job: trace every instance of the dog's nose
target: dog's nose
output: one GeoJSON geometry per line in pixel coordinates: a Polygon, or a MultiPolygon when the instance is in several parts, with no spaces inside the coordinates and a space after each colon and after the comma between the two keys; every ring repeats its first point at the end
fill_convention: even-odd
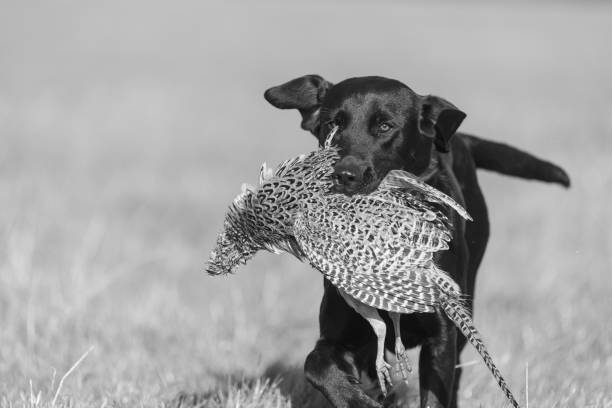
{"type": "Polygon", "coordinates": [[[373,173],[371,168],[364,163],[352,158],[346,158],[337,163],[332,176],[335,184],[335,190],[342,193],[351,194],[358,192],[358,190],[371,181],[373,173]]]}
{"type": "Polygon", "coordinates": [[[345,185],[346,186],[355,182],[357,178],[354,172],[349,170],[344,169],[339,171],[337,170],[333,173],[333,177],[337,184],[345,185]]]}

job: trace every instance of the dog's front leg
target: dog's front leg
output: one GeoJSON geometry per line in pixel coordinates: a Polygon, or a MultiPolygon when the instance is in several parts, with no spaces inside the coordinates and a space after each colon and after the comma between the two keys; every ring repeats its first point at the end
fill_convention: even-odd
{"type": "Polygon", "coordinates": [[[333,344],[325,340],[319,340],[315,348],[307,357],[304,368],[306,377],[311,384],[320,391],[335,408],[380,408],[381,405],[368,396],[359,385],[359,372],[353,355],[341,346],[333,344]]]}
{"type": "Polygon", "coordinates": [[[422,346],[419,359],[419,375],[421,408],[448,408],[452,399],[454,375],[456,361],[456,352],[457,330],[452,322],[445,316],[438,313],[438,319],[440,323],[440,331],[437,336],[429,338],[422,346]]]}

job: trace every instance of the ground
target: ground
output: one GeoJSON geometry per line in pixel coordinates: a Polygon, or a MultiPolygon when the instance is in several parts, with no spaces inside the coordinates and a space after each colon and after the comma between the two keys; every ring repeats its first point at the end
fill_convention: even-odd
{"type": "MultiPolygon", "coordinates": [[[[491,242],[478,278],[474,317],[496,361],[521,402],[540,407],[611,407],[612,339],[608,322],[612,306],[612,235],[610,225],[612,130],[612,8],[603,2],[469,3],[462,5],[347,2],[327,3],[270,2],[257,4],[185,2],[172,8],[159,2],[101,2],[100,4],[7,2],[0,16],[0,398],[0,407],[198,406],[229,407],[317,407],[322,401],[303,381],[301,365],[317,338],[317,313],[323,284],[318,274],[288,256],[263,254],[229,278],[211,278],[202,271],[227,206],[244,182],[255,182],[260,162],[274,163],[314,147],[314,139],[299,129],[299,114],[270,108],[261,96],[266,88],[303,74],[318,73],[333,82],[352,76],[376,74],[401,79],[420,93],[434,93],[450,100],[469,114],[461,129],[518,146],[562,165],[572,175],[572,189],[481,172],[479,176],[489,205],[492,224],[491,242]]],[[[461,358],[467,364],[460,391],[461,407],[503,406],[502,394],[475,353],[468,349],[461,358]]],[[[417,377],[413,373],[410,386],[416,389],[417,377]]]]}

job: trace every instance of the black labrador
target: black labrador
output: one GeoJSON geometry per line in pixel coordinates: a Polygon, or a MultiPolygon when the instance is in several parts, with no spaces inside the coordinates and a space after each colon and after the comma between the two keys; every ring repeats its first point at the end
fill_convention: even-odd
{"type": "MultiPolygon", "coordinates": [[[[443,252],[438,262],[458,283],[469,298],[473,298],[476,273],[484,253],[489,235],[489,223],[486,205],[478,183],[476,169],[481,168],[519,177],[558,183],[568,187],[570,183],[568,175],[560,167],[507,145],[456,132],[466,115],[447,100],[431,95],[421,96],[399,81],[380,77],[351,78],[334,85],[317,75],[306,75],[265,91],[265,99],[274,106],[283,109],[298,109],[302,117],[301,127],[315,135],[321,145],[333,126],[340,127],[334,141],[340,146],[342,159],[335,165],[336,190],[345,194],[366,193],[374,189],[390,169],[406,169],[463,204],[475,221],[465,224],[457,223],[451,248],[443,252]]],[[[376,378],[373,357],[375,337],[368,323],[343,301],[334,287],[325,280],[320,313],[320,338],[305,362],[305,376],[336,407],[378,407],[390,404],[392,397],[382,402],[380,393],[368,393],[359,385],[367,379],[376,378]]],[[[412,314],[402,316],[402,340],[407,347],[421,346],[419,361],[420,407],[457,407],[456,398],[461,369],[456,367],[466,340],[450,321],[442,314],[412,314]]],[[[388,330],[387,348],[393,351],[393,333],[388,330]]],[[[382,312],[388,327],[392,327],[386,313],[382,312]]]]}

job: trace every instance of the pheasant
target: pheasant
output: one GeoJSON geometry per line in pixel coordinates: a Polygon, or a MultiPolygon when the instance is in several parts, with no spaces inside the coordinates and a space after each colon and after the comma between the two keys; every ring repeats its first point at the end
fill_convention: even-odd
{"type": "Polygon", "coordinates": [[[334,128],[321,149],[283,162],[273,171],[263,163],[257,188],[243,186],[242,193],[235,198],[227,214],[222,232],[208,262],[207,272],[212,275],[229,274],[240,264],[245,263],[260,250],[291,253],[301,261],[307,261],[335,286],[346,302],[369,322],[377,337],[376,369],[382,392],[386,396],[386,382],[391,383],[390,366],[384,359],[386,326],[377,309],[388,311],[394,325],[395,350],[401,372],[405,379],[410,367],[400,335],[400,315],[410,313],[431,313],[442,310],[477,350],[513,407],[520,407],[489,354],[464,303],[464,297],[455,281],[435,264],[434,254],[447,248],[451,239],[452,223],[444,212],[451,208],[466,220],[471,220],[469,214],[451,198],[403,170],[391,170],[372,194],[347,196],[331,193],[333,165],[339,158],[338,148],[331,144],[338,128],[334,128]]]}

